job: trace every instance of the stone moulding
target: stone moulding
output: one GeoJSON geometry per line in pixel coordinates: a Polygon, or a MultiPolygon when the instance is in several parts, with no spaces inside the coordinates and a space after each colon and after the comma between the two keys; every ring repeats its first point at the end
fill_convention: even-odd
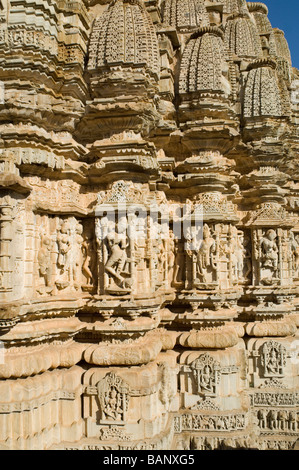
{"type": "Polygon", "coordinates": [[[26,351],[5,351],[5,364],[0,364],[0,377],[4,379],[33,376],[54,368],[69,368],[79,363],[82,358],[82,354],[85,348],[82,344],[80,344],[73,342],[62,345],[46,345],[34,347],[28,347],[26,351]]]}
{"type": "Polygon", "coordinates": [[[201,348],[204,349],[223,349],[235,346],[238,342],[238,336],[233,326],[232,328],[227,327],[216,331],[211,330],[203,331],[194,331],[190,333],[184,333],[179,337],[179,342],[182,346],[197,349],[201,348]]]}
{"type": "Polygon", "coordinates": [[[177,333],[173,332],[159,330],[147,333],[141,338],[126,344],[111,345],[107,351],[107,345],[91,345],[87,347],[84,352],[84,360],[90,364],[103,365],[136,365],[145,364],[156,359],[158,355],[162,350],[166,351],[174,349],[176,342],[177,333]]]}
{"type": "Polygon", "coordinates": [[[259,322],[253,323],[246,325],[246,332],[249,336],[262,337],[283,337],[294,336],[297,331],[296,324],[290,319],[286,318],[282,320],[270,321],[259,322]]]}
{"type": "Polygon", "coordinates": [[[90,346],[84,353],[84,360],[88,363],[106,366],[109,365],[136,365],[145,364],[155,359],[161,350],[162,348],[162,343],[159,338],[152,335],[146,337],[139,340],[135,344],[111,345],[107,350],[107,346],[95,345],[90,346]]]}

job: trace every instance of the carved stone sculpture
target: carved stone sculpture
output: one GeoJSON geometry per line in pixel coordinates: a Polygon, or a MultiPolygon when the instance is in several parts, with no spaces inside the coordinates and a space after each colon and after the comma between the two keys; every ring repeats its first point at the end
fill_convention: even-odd
{"type": "Polygon", "coordinates": [[[285,349],[282,345],[278,343],[273,341],[269,341],[263,345],[262,354],[262,364],[264,367],[264,377],[279,377],[284,375],[285,357],[285,353],[286,355],[285,349]]]}
{"type": "Polygon", "coordinates": [[[97,388],[98,396],[100,403],[102,416],[102,420],[106,423],[114,422],[125,422],[127,408],[128,406],[129,394],[129,390],[128,386],[124,384],[122,380],[113,373],[107,375],[103,381],[98,384],[97,388]]]}
{"type": "Polygon", "coordinates": [[[51,288],[52,284],[52,270],[51,249],[52,241],[50,237],[45,234],[41,234],[40,248],[38,254],[38,259],[40,275],[44,278],[46,288],[51,288]]]}
{"type": "Polygon", "coordinates": [[[200,356],[197,360],[193,362],[191,366],[197,385],[199,393],[204,395],[211,396],[216,396],[220,378],[220,365],[211,357],[207,354],[204,355],[200,356]]]}
{"type": "Polygon", "coordinates": [[[284,32],[271,24],[266,4],[241,0],[0,0],[0,433],[0,450],[83,449],[118,451],[153,450],[292,449],[298,447],[299,365],[299,173],[298,169],[299,71],[294,67],[284,32]]]}
{"type": "Polygon", "coordinates": [[[214,255],[216,251],[215,241],[211,235],[210,230],[206,223],[203,228],[203,239],[201,244],[196,255],[196,261],[197,275],[200,282],[204,284],[208,283],[207,274],[215,269],[214,255]]]}

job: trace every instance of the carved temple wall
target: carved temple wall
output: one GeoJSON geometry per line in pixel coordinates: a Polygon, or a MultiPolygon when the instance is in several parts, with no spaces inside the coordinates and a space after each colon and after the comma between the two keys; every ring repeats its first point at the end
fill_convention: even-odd
{"type": "Polygon", "coordinates": [[[0,9],[0,449],[9,449],[278,449],[294,449],[299,437],[299,334],[299,173],[298,169],[299,71],[292,66],[291,55],[283,32],[269,23],[267,5],[243,0],[108,0],[1,0],[0,9]]]}

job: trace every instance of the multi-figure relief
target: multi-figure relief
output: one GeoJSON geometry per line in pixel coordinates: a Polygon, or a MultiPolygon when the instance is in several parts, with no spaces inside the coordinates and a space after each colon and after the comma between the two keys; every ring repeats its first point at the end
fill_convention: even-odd
{"type": "Polygon", "coordinates": [[[188,277],[193,279],[192,285],[198,289],[211,289],[228,288],[246,283],[251,270],[251,264],[250,253],[246,256],[246,251],[243,232],[231,225],[221,224],[210,224],[204,223],[202,229],[196,230],[194,226],[190,228],[191,235],[185,244],[186,248],[186,262],[189,260],[188,277]]]}
{"type": "MultiPolygon", "coordinates": [[[[78,291],[84,283],[83,269],[84,261],[86,265],[86,250],[90,251],[89,244],[83,239],[83,225],[74,217],[60,219],[57,217],[48,218],[44,216],[38,219],[40,226],[37,233],[37,268],[39,280],[37,282],[37,291],[41,294],[49,294],[56,295],[59,291],[72,290],[78,291]]],[[[87,274],[85,269],[84,274],[87,274]]]]}
{"type": "Polygon", "coordinates": [[[290,248],[289,256],[290,262],[290,268],[292,272],[292,276],[295,281],[299,278],[299,234],[295,235],[293,231],[291,231],[289,240],[290,248]]]}
{"type": "Polygon", "coordinates": [[[290,286],[296,277],[297,253],[297,243],[294,228],[297,219],[293,214],[288,212],[279,204],[272,202],[261,204],[250,216],[251,233],[252,243],[252,268],[253,284],[257,286],[268,286],[274,288],[277,286],[290,286]]]}
{"type": "Polygon", "coordinates": [[[0,341],[9,347],[0,371],[0,448],[94,447],[99,449],[226,448],[292,448],[298,437],[298,357],[299,213],[298,156],[299,71],[293,67],[284,34],[270,24],[266,5],[242,0],[169,0],[158,2],[140,0],[0,1],[0,108],[0,341]]]}
{"type": "Polygon", "coordinates": [[[180,431],[224,431],[226,432],[234,430],[240,430],[245,428],[246,422],[246,416],[243,414],[233,414],[228,415],[214,414],[201,414],[198,413],[194,414],[185,414],[180,416],[180,431]]]}
{"type": "Polygon", "coordinates": [[[250,241],[244,241],[244,233],[232,225],[218,224],[195,224],[191,222],[185,226],[184,241],[176,236],[173,230],[163,223],[159,216],[146,213],[141,217],[133,213],[108,213],[96,219],[96,227],[99,263],[102,264],[103,276],[106,280],[104,290],[108,288],[109,292],[127,293],[132,290],[136,292],[136,285],[141,284],[148,290],[154,291],[162,287],[167,289],[181,287],[204,289],[227,288],[248,282],[251,271],[251,258],[250,241]],[[139,275],[142,265],[143,274],[139,275]]]}
{"type": "Polygon", "coordinates": [[[298,251],[298,243],[292,231],[280,228],[276,229],[270,228],[268,229],[256,229],[253,233],[254,275],[255,283],[267,286],[272,285],[289,285],[291,281],[298,276],[298,262],[299,258],[298,251]]]}
{"type": "Polygon", "coordinates": [[[113,295],[125,295],[130,293],[138,295],[154,292],[161,288],[165,289],[171,286],[174,273],[174,237],[167,224],[163,224],[159,209],[157,213],[156,205],[150,205],[150,198],[154,196],[144,190],[144,194],[133,184],[123,182],[121,186],[115,184],[105,200],[101,200],[97,208],[97,216],[95,220],[95,229],[97,245],[99,268],[99,293],[109,293],[113,295]]]}
{"type": "Polygon", "coordinates": [[[298,428],[298,419],[299,415],[295,410],[285,409],[281,409],[261,409],[257,411],[257,415],[258,425],[261,430],[276,432],[282,432],[286,433],[291,432],[296,432],[298,428]]]}

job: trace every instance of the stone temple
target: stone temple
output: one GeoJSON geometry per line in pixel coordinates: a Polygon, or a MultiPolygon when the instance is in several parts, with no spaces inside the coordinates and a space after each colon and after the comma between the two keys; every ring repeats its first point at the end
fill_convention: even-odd
{"type": "Polygon", "coordinates": [[[296,449],[299,436],[299,335],[299,79],[299,71],[292,67],[290,52],[283,32],[270,24],[266,4],[236,0],[0,0],[0,327],[1,331],[0,398],[0,449],[101,449],[115,450],[296,449]]]}

